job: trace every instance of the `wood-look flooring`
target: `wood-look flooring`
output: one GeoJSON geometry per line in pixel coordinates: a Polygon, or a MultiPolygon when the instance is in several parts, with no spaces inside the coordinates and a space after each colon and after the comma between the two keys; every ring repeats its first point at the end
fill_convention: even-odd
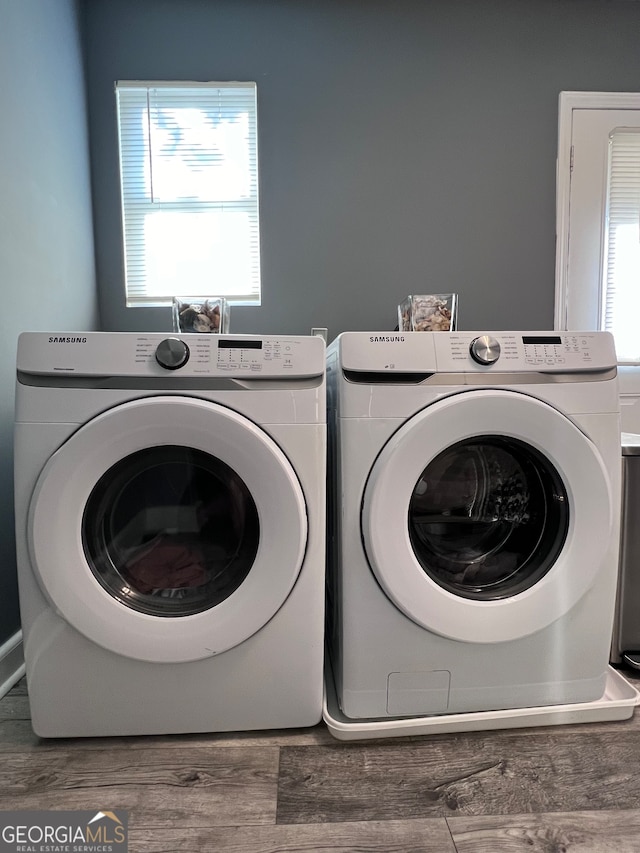
{"type": "MultiPolygon", "coordinates": [[[[0,701],[0,810],[125,809],[129,815],[129,849],[134,853],[285,853],[317,851],[385,853],[640,853],[640,709],[627,721],[345,743],[332,738],[323,725],[307,730],[253,733],[63,740],[39,740],[31,730],[26,686],[23,680],[0,701]]],[[[640,680],[624,673],[639,687],[640,680]]]]}

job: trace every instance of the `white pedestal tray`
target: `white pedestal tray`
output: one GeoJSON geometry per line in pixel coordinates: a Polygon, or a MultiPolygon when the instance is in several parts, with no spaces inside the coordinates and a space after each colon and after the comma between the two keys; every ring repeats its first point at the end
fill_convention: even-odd
{"type": "Polygon", "coordinates": [[[348,741],[357,740],[477,731],[482,731],[629,719],[633,715],[636,704],[640,704],[640,693],[614,667],[609,667],[604,695],[595,701],[565,705],[545,706],[492,711],[472,712],[407,718],[352,720],[342,714],[338,704],[332,673],[328,665],[325,674],[325,689],[323,717],[329,731],[336,739],[348,741]]]}

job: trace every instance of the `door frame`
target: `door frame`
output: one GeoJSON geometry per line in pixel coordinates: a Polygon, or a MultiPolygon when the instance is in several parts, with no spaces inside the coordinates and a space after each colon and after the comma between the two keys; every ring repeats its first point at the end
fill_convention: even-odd
{"type": "Polygon", "coordinates": [[[554,329],[566,329],[567,319],[566,303],[568,286],[570,199],[572,168],[572,148],[573,110],[640,110],[640,93],[626,92],[598,92],[562,91],[559,96],[558,146],[556,165],[556,249],[555,284],[554,329]]]}

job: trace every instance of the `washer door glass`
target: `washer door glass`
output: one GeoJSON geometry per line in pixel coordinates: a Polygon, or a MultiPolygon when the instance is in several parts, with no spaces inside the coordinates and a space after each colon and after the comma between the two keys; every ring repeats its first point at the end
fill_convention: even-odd
{"type": "Polygon", "coordinates": [[[456,594],[473,599],[496,599],[519,593],[536,583],[554,564],[564,544],[569,526],[568,495],[559,474],[549,461],[532,447],[517,439],[492,436],[480,436],[458,442],[436,456],[423,471],[411,495],[408,517],[410,539],[414,553],[425,572],[442,587],[456,594]]]}
{"type": "Polygon", "coordinates": [[[182,616],[200,612],[218,604],[235,591],[248,575],[257,553],[259,538],[259,521],[255,503],[243,480],[224,462],[199,450],[180,446],[146,448],[121,460],[101,477],[89,497],[82,522],[83,543],[89,566],[102,586],[119,601],[138,611],[159,616],[182,616]]]}

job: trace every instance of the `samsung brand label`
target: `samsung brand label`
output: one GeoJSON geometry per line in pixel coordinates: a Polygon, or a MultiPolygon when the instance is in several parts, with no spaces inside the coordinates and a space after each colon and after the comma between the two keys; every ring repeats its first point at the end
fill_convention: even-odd
{"type": "Polygon", "coordinates": [[[405,337],[401,335],[391,335],[389,336],[370,336],[370,342],[405,342],[405,337]]]}
{"type": "Polygon", "coordinates": [[[66,337],[50,336],[48,340],[49,343],[60,343],[81,344],[85,344],[87,341],[87,337],[78,337],[68,336],[66,337]]]}

